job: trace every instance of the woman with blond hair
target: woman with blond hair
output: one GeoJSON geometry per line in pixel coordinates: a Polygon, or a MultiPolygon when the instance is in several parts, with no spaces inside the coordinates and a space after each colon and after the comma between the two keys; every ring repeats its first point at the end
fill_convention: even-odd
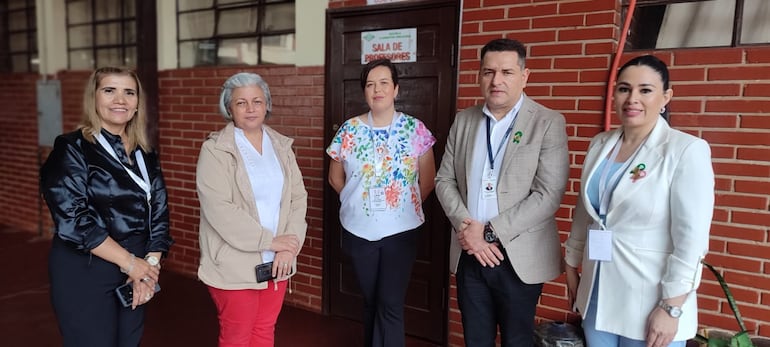
{"type": "Polygon", "coordinates": [[[65,346],[138,346],[143,332],[144,305],[153,298],[160,275],[160,259],[168,250],[173,241],[170,237],[166,189],[157,154],[150,145],[145,127],[146,121],[145,96],[136,72],[124,68],[102,67],[91,74],[83,95],[83,120],[78,130],[57,137],[53,149],[40,171],[40,187],[53,219],[55,230],[49,257],[49,270],[52,303],[65,346]],[[124,306],[115,290],[126,282],[133,293],[124,306]]]}

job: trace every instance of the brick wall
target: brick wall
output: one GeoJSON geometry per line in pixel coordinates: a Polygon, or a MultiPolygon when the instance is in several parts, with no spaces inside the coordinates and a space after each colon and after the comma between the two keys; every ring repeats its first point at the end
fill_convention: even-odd
{"type": "MultiPolygon", "coordinates": [[[[670,63],[674,95],[672,105],[674,126],[703,138],[710,143],[716,179],[716,204],[711,232],[710,252],[706,260],[724,269],[724,277],[730,285],[750,332],[770,337],[770,213],[768,209],[770,202],[770,102],[770,47],[740,49],[703,49],[655,53],[670,63]]],[[[700,324],[707,326],[714,326],[734,330],[736,325],[718,284],[709,273],[699,290],[700,324]]]]}
{"type": "Polygon", "coordinates": [[[10,225],[18,229],[37,232],[40,201],[38,191],[38,146],[36,86],[37,74],[0,74],[0,226],[10,225]]]}
{"type": "MultiPolygon", "coordinates": [[[[230,68],[196,68],[160,72],[160,142],[161,158],[168,191],[171,216],[171,231],[176,242],[166,264],[172,270],[195,276],[199,257],[198,233],[199,209],[195,185],[195,169],[200,148],[209,133],[223,127],[225,122],[218,112],[219,92],[222,84],[229,76],[241,70],[230,68]]],[[[323,67],[305,67],[276,66],[272,67],[260,67],[247,70],[259,74],[268,82],[273,100],[272,117],[266,123],[295,140],[294,147],[308,192],[308,229],[306,241],[299,257],[299,272],[291,281],[292,293],[287,295],[287,302],[316,311],[321,311],[322,273],[322,230],[323,156],[323,72],[323,67]]]]}
{"type": "MultiPolygon", "coordinates": [[[[723,269],[751,333],[770,337],[770,206],[770,46],[747,48],[682,49],[653,52],[670,64],[674,98],[671,105],[673,126],[706,139],[711,145],[718,189],[708,261],[723,269]]],[[[536,100],[563,113],[567,119],[572,171],[567,193],[557,216],[563,239],[567,236],[582,163],[589,139],[601,130],[605,85],[618,36],[619,10],[616,0],[575,1],[465,0],[463,4],[458,99],[459,110],[481,101],[477,85],[478,51],[490,38],[505,37],[520,39],[529,46],[527,65],[532,71],[526,92],[536,100]]],[[[177,241],[166,267],[194,276],[198,257],[197,235],[198,203],[195,194],[194,174],[199,148],[207,133],[225,125],[216,110],[220,84],[237,70],[230,68],[197,68],[160,72],[160,149],[171,200],[172,234],[177,241]]],[[[302,68],[274,66],[250,69],[265,76],[274,97],[274,117],[268,123],[296,140],[295,147],[309,194],[308,238],[300,256],[300,274],[292,280],[293,294],[286,296],[289,303],[318,311],[321,306],[322,255],[323,127],[323,67],[302,68]]],[[[37,229],[37,170],[35,74],[7,74],[0,77],[0,180],[13,183],[0,185],[0,224],[32,231],[37,229]]],[[[707,273],[699,291],[701,325],[735,330],[736,324],[715,280],[707,273]]],[[[89,72],[64,72],[55,77],[61,79],[65,132],[74,129],[80,118],[81,93],[89,72]]],[[[575,321],[576,317],[568,312],[563,277],[545,285],[538,311],[538,319],[575,321]]],[[[450,276],[450,344],[462,346],[462,329],[457,308],[454,276],[450,276]]],[[[330,0],[330,8],[365,5],[365,0],[330,0]]],[[[43,212],[43,222],[51,218],[43,212]]]]}
{"type": "MultiPolygon", "coordinates": [[[[770,100],[770,47],[691,49],[628,53],[623,56],[624,61],[637,54],[653,53],[670,64],[674,95],[671,105],[673,126],[706,139],[711,145],[717,182],[716,205],[708,261],[723,269],[751,334],[770,336],[770,262],[767,255],[770,250],[770,197],[770,100]]],[[[481,46],[492,38],[505,37],[519,39],[529,46],[527,65],[532,71],[526,92],[536,100],[563,113],[567,119],[572,172],[567,194],[557,215],[563,240],[567,235],[578,190],[580,170],[590,138],[602,130],[604,95],[612,56],[617,43],[620,20],[618,2],[613,0],[579,1],[512,1],[477,0],[463,2],[458,108],[462,109],[480,102],[477,80],[478,57],[481,46]]],[[[700,323],[704,326],[735,330],[736,324],[719,286],[709,273],[699,290],[700,323]]],[[[577,317],[567,311],[566,289],[563,276],[546,286],[538,308],[538,319],[576,321],[577,317]]],[[[453,287],[450,302],[450,340],[453,345],[462,345],[462,332],[453,287]]]]}
{"type": "Polygon", "coordinates": [[[329,8],[339,8],[346,7],[359,6],[366,5],[366,0],[329,0],[329,8]]]}
{"type": "MultiPolygon", "coordinates": [[[[615,1],[609,0],[576,2],[558,1],[542,1],[535,3],[516,1],[522,4],[513,4],[509,1],[476,0],[464,2],[461,27],[460,72],[458,80],[458,110],[483,102],[478,85],[479,54],[483,45],[492,39],[503,37],[520,40],[528,46],[528,58],[525,65],[532,71],[525,92],[535,100],[564,114],[567,120],[571,166],[570,181],[567,188],[568,192],[557,215],[562,240],[566,239],[571,219],[572,209],[575,205],[582,160],[591,137],[601,131],[603,103],[608,73],[616,43],[618,12],[615,1]]],[[[538,320],[558,320],[576,323],[579,318],[567,311],[566,287],[562,276],[555,281],[545,284],[537,313],[538,320]]],[[[456,300],[454,276],[451,276],[452,292],[450,299],[450,345],[462,347],[462,328],[456,300]]]]}
{"type": "Polygon", "coordinates": [[[62,96],[62,109],[63,117],[62,124],[64,133],[76,130],[82,119],[83,93],[92,71],[64,71],[56,75],[61,80],[62,96]]]}

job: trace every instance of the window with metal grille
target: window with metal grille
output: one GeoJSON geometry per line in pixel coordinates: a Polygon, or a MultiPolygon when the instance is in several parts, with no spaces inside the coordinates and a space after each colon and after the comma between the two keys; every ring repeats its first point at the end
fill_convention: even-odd
{"type": "Polygon", "coordinates": [[[270,64],[293,64],[295,60],[295,0],[177,0],[177,27],[179,67],[187,67],[209,65],[247,65],[270,64]]]}
{"type": "Polygon", "coordinates": [[[0,71],[7,72],[38,72],[39,66],[36,33],[36,23],[35,0],[0,0],[0,71]]]}
{"type": "Polygon", "coordinates": [[[90,70],[105,66],[127,66],[134,67],[136,63],[136,25],[135,0],[66,0],[67,24],[67,43],[70,69],[81,69],[90,70]]]}
{"type": "MultiPolygon", "coordinates": [[[[750,45],[765,45],[770,43],[770,1],[766,0],[637,0],[625,49],[660,49],[690,47],[730,47],[750,45]]],[[[629,0],[623,0],[624,9],[623,16],[627,15],[629,7],[629,0]]]]}

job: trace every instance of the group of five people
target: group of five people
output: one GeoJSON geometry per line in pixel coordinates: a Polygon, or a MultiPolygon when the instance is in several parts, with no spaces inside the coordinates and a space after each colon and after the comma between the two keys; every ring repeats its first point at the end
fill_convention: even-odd
{"type": "MultiPolygon", "coordinates": [[[[478,82],[485,102],[457,113],[437,171],[433,149],[436,139],[423,122],[394,108],[399,91],[398,68],[387,59],[366,63],[359,79],[369,111],[346,120],[325,150],[330,159],[328,181],[340,197],[341,248],[349,256],[364,299],[364,346],[405,346],[404,302],[424,218],[422,203],[434,189],[452,227],[450,269],[456,275],[458,300],[466,346],[495,346],[499,329],[501,346],[532,346],[536,307],[545,282],[555,279],[566,267],[569,304],[582,316],[587,346],[683,346],[697,329],[696,289],[700,280],[700,260],[706,255],[713,204],[714,176],[707,142],[669,127],[667,117],[672,91],[666,64],[650,55],[633,58],[619,70],[613,97],[620,128],[597,135],[587,148],[580,182],[573,187],[579,194],[564,258],[555,215],[561,204],[570,173],[567,126],[564,116],[532,100],[524,92],[529,76],[524,45],[512,39],[493,39],[481,49],[478,82]]],[[[41,189],[57,229],[49,259],[52,301],[65,346],[137,346],[141,341],[145,305],[158,289],[161,261],[171,245],[166,191],[157,154],[150,146],[145,129],[147,101],[137,75],[129,69],[98,68],[89,79],[83,98],[83,120],[79,130],[59,136],[41,172],[41,189]],[[126,308],[116,299],[114,289],[127,282],[134,290],[126,308]]],[[[200,280],[206,285],[217,309],[220,325],[219,346],[273,346],[275,325],[306,234],[307,194],[290,139],[265,124],[273,109],[269,85],[258,74],[239,72],[224,81],[218,107],[227,124],[202,142],[195,179],[200,207],[200,280]],[[267,278],[257,280],[261,267],[267,278]]]]}

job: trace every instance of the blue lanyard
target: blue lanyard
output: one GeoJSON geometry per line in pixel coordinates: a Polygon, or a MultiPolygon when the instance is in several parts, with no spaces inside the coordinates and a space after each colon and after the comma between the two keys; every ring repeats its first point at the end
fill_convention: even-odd
{"type": "Polygon", "coordinates": [[[599,181],[599,198],[600,204],[599,215],[604,223],[608,212],[610,200],[615,189],[619,183],[623,173],[627,171],[631,164],[636,158],[641,148],[646,143],[647,137],[640,143],[631,156],[624,162],[623,166],[619,169],[610,177],[608,177],[610,167],[612,166],[618,156],[624,135],[625,134],[621,133],[602,171],[599,181]]]}
{"type": "Polygon", "coordinates": [[[511,122],[499,144],[496,151],[493,156],[492,149],[491,141],[490,124],[490,120],[489,116],[486,116],[486,133],[487,135],[486,140],[487,146],[488,156],[490,163],[490,169],[494,171],[494,162],[507,138],[509,137],[516,120],[517,113],[513,115],[514,118],[511,122]]]}

